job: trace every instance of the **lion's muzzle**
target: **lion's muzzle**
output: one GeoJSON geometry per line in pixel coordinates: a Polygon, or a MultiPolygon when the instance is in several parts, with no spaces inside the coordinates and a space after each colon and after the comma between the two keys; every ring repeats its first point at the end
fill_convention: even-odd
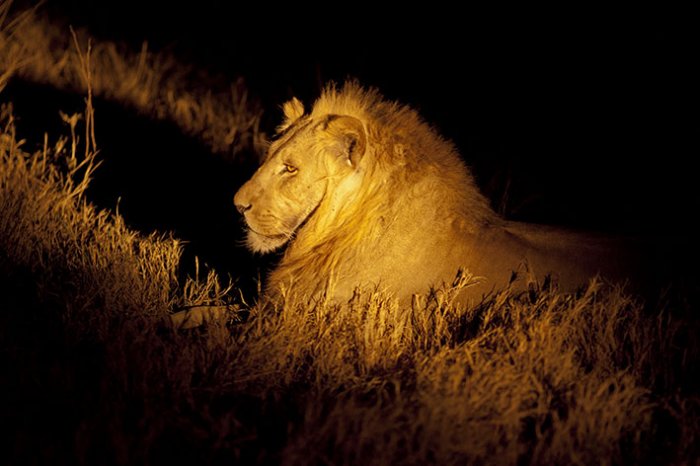
{"type": "Polygon", "coordinates": [[[248,194],[249,189],[247,189],[248,183],[246,183],[237,192],[234,197],[234,204],[239,213],[243,215],[252,208],[252,200],[248,194]]]}

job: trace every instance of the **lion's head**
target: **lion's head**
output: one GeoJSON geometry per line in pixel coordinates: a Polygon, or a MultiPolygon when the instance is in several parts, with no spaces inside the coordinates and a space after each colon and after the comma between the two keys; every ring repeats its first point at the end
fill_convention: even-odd
{"type": "Polygon", "coordinates": [[[296,98],[282,106],[286,120],[278,129],[278,136],[269,149],[263,163],[249,181],[243,185],[234,198],[235,206],[244,217],[248,228],[247,243],[251,250],[262,253],[272,251],[286,244],[322,203],[330,211],[340,208],[342,199],[338,195],[348,196],[359,177],[360,163],[366,151],[366,133],[362,122],[357,118],[346,115],[326,114],[318,116],[304,114],[303,105],[296,98]]]}

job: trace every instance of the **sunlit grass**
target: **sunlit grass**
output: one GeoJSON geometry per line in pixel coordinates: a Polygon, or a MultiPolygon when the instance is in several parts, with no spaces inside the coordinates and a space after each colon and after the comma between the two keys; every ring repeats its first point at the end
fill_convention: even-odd
{"type": "MultiPolygon", "coordinates": [[[[29,153],[17,138],[10,105],[3,106],[0,123],[0,361],[4,404],[0,417],[5,436],[0,444],[1,464],[230,464],[236,461],[246,464],[694,464],[699,456],[700,403],[693,380],[698,371],[696,327],[674,318],[674,308],[663,305],[650,311],[621,290],[593,279],[578,295],[535,284],[528,292],[500,289],[474,308],[453,307],[449,298],[452,292],[470,283],[466,273],[451,286],[415,300],[413,307],[400,307],[394,299],[371,291],[359,292],[348,305],[300,305],[291,291],[281,309],[246,302],[213,271],[184,280],[177,278],[182,244],[165,234],[144,235],[130,229],[119,215],[94,208],[85,197],[91,174],[100,164],[92,134],[93,117],[90,94],[109,93],[109,83],[91,85],[93,78],[102,74],[99,49],[76,37],[72,51],[75,82],[84,81],[88,107],[83,115],[64,115],[69,127],[65,136],[47,135],[43,150],[29,153]],[[179,308],[225,305],[229,319],[186,331],[169,326],[167,317],[179,308]]],[[[17,42],[4,41],[0,59],[9,58],[17,42]]],[[[131,92],[148,94],[148,81],[136,81],[131,92]]],[[[3,38],[13,23],[4,20],[3,38]]],[[[21,63],[20,52],[10,62],[21,63]]]]}

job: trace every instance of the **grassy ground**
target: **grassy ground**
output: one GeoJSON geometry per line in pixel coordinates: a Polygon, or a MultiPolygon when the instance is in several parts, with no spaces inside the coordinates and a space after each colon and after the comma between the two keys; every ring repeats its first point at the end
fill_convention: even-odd
{"type": "MultiPolygon", "coordinates": [[[[43,149],[32,153],[17,137],[10,106],[4,105],[0,122],[0,358],[1,428],[8,433],[0,441],[0,463],[11,464],[373,464],[696,464],[700,456],[700,398],[697,391],[698,349],[695,310],[688,299],[667,299],[646,308],[615,287],[593,281],[575,296],[534,284],[528,293],[500,290],[475,308],[453,308],[449,293],[468,284],[468,276],[405,309],[382,296],[366,292],[342,308],[321,303],[310,309],[290,301],[280,310],[247,303],[212,271],[184,280],[177,278],[182,245],[167,234],[146,235],[130,230],[119,215],[95,209],[84,195],[98,163],[92,134],[94,121],[89,97],[84,115],[66,115],[67,135],[47,136],[43,149]],[[229,306],[229,322],[185,331],[169,328],[166,317],[177,308],[199,304],[229,306]]],[[[20,41],[23,27],[49,27],[44,23],[14,23],[3,15],[5,3],[0,6],[0,59],[26,78],[34,56],[28,41],[20,41]]],[[[89,54],[84,41],[59,57],[72,56],[76,83],[101,74],[98,43],[89,54]]],[[[255,126],[236,126],[241,141],[255,139],[255,126]]],[[[95,84],[85,95],[122,92],[95,84]]],[[[119,63],[130,76],[139,65],[128,58],[119,63]]],[[[240,120],[239,107],[224,108],[230,122],[240,120]]],[[[152,62],[142,64],[141,75],[150,73],[152,62]]],[[[145,81],[133,84],[134,96],[145,81]]]]}

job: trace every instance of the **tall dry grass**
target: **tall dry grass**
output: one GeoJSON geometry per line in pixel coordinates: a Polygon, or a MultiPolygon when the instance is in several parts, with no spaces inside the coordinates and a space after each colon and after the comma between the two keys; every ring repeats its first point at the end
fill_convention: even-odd
{"type": "Polygon", "coordinates": [[[46,136],[43,151],[29,154],[23,150],[24,141],[17,141],[11,105],[3,104],[1,111],[0,154],[2,165],[0,172],[0,205],[3,211],[0,226],[0,242],[4,245],[2,259],[8,266],[35,275],[36,284],[46,293],[72,301],[71,313],[81,313],[95,306],[104,306],[104,310],[120,314],[163,315],[175,306],[207,301],[211,289],[206,286],[200,289],[191,283],[185,284],[184,295],[175,278],[182,247],[176,239],[163,235],[154,234],[146,237],[128,229],[120,216],[95,209],[84,197],[92,174],[99,164],[93,144],[91,107],[89,99],[86,114],[63,115],[69,126],[71,135],[59,138],[51,144],[46,136]],[[86,129],[80,131],[81,123],[86,129]]]}
{"type": "MultiPolygon", "coordinates": [[[[185,134],[198,137],[215,152],[232,156],[243,150],[256,150],[264,144],[264,136],[259,127],[262,109],[249,95],[241,78],[230,84],[228,89],[210,89],[200,85],[202,78],[195,70],[171,56],[151,53],[145,41],[139,52],[134,53],[112,42],[104,41],[92,44],[91,85],[96,96],[117,101],[153,118],[172,121],[180,127],[185,134]]],[[[11,15],[11,1],[3,0],[0,4],[0,48],[3,52],[0,62],[0,89],[11,73],[26,80],[50,85],[58,89],[87,92],[86,84],[82,76],[82,65],[75,49],[69,27],[54,24],[33,9],[11,15]]],[[[80,42],[85,42],[89,33],[83,30],[76,30],[80,42]]]]}
{"type": "MultiPolygon", "coordinates": [[[[424,308],[400,309],[392,302],[372,294],[346,307],[320,306],[312,310],[288,305],[275,314],[256,316],[256,338],[245,342],[258,348],[253,367],[262,368],[259,382],[265,386],[305,384],[306,389],[299,427],[294,428],[282,455],[286,464],[601,464],[642,463],[654,455],[663,462],[684,456],[680,452],[656,451],[657,419],[673,397],[666,398],[653,389],[665,372],[662,367],[684,356],[673,347],[682,340],[678,328],[661,317],[651,318],[622,292],[593,280],[582,295],[574,296],[538,288],[529,293],[499,292],[474,309],[456,309],[432,299],[424,308]]],[[[697,407],[697,398],[685,398],[690,416],[697,407]]],[[[684,425],[687,420],[675,416],[672,425],[684,425]]]]}
{"type": "Polygon", "coordinates": [[[100,75],[96,51],[76,36],[74,51],[86,89],[87,105],[84,115],[66,115],[67,135],[46,137],[41,151],[29,153],[23,140],[18,142],[10,105],[3,105],[0,131],[0,373],[2,399],[0,453],[1,464],[448,464],[696,464],[700,455],[700,399],[697,392],[698,348],[695,322],[677,320],[672,303],[649,311],[618,288],[594,280],[578,294],[568,294],[535,282],[527,293],[504,288],[470,309],[454,307],[449,296],[471,282],[468,273],[404,309],[391,298],[371,291],[359,292],[348,305],[299,305],[292,290],[281,308],[247,304],[212,271],[179,282],[177,270],[182,246],[174,237],[156,234],[145,236],[129,229],[119,215],[95,209],[84,196],[92,172],[99,167],[94,143],[91,76],[100,75]],[[185,331],[163,324],[173,310],[192,305],[227,305],[231,319],[185,331]]]}
{"type": "Polygon", "coordinates": [[[180,281],[176,277],[182,246],[175,238],[157,234],[146,236],[130,230],[119,215],[95,209],[84,197],[92,174],[97,167],[91,82],[93,50],[76,39],[75,55],[87,90],[85,113],[63,116],[68,134],[54,140],[46,134],[42,150],[32,153],[25,151],[25,141],[17,140],[11,104],[3,104],[0,113],[0,320],[0,388],[6,407],[0,414],[0,423],[7,434],[0,445],[2,464],[99,464],[144,462],[152,432],[161,433],[164,427],[152,413],[182,408],[181,403],[170,406],[169,393],[183,402],[194,388],[190,381],[200,373],[202,359],[215,359],[213,331],[203,347],[194,339],[185,341],[167,331],[162,319],[175,309],[198,304],[228,304],[230,285],[222,284],[214,272],[180,281]]]}

